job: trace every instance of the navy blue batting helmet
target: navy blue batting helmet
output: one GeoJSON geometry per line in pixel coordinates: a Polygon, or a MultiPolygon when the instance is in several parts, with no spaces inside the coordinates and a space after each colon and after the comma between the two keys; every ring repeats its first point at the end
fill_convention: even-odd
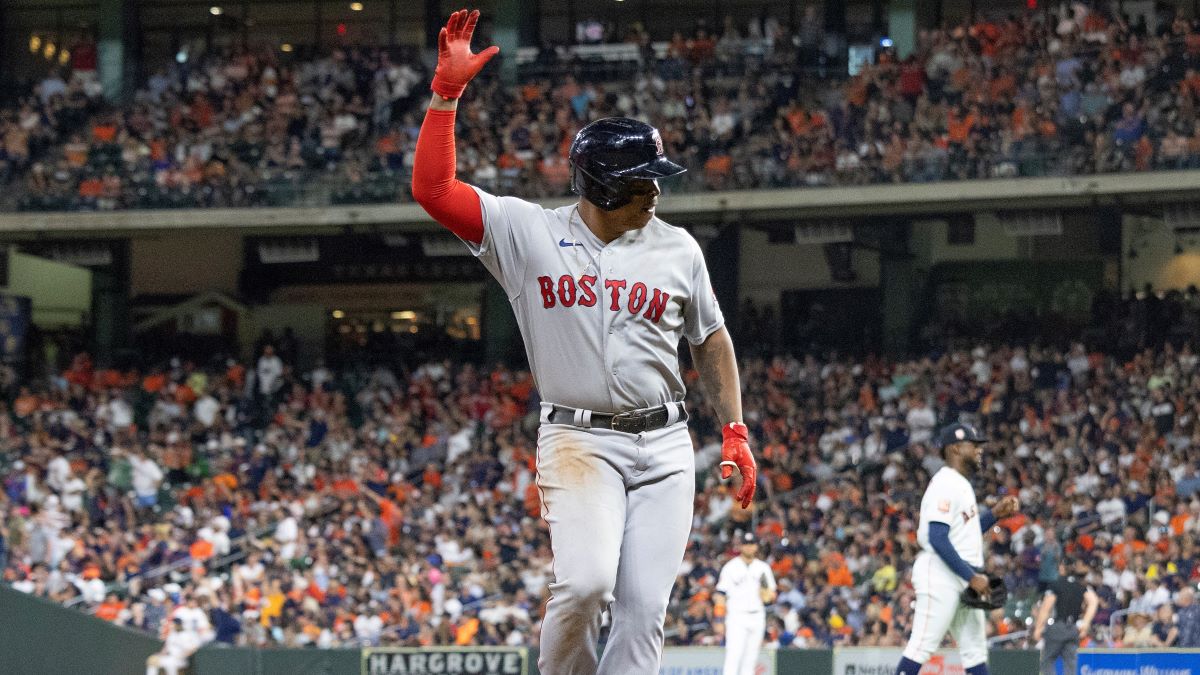
{"type": "Polygon", "coordinates": [[[615,210],[630,203],[633,197],[631,188],[633,180],[650,180],[677,175],[687,170],[665,157],[662,140],[658,131],[650,125],[630,118],[612,117],[591,122],[577,133],[570,150],[569,157],[572,167],[571,183],[573,191],[604,210],[615,210]]]}
{"type": "Polygon", "coordinates": [[[960,423],[954,423],[946,426],[939,430],[934,439],[934,446],[940,448],[956,443],[965,442],[972,442],[979,443],[986,442],[987,438],[981,431],[972,425],[960,423]]]}

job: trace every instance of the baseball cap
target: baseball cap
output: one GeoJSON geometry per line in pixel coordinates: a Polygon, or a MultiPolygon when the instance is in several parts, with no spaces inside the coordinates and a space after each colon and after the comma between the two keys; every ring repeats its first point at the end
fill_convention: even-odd
{"type": "Polygon", "coordinates": [[[982,432],[972,425],[960,423],[954,423],[941,428],[934,439],[934,445],[940,449],[951,444],[963,442],[975,442],[977,443],[986,442],[987,438],[982,432]]]}
{"type": "Polygon", "coordinates": [[[746,544],[757,543],[757,540],[755,536],[752,532],[747,532],[742,535],[741,539],[741,543],[746,544]]]}

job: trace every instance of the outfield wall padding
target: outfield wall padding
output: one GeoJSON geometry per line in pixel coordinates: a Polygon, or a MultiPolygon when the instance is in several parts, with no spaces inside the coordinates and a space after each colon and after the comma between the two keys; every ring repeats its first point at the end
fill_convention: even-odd
{"type": "MultiPolygon", "coordinates": [[[[47,600],[29,596],[0,584],[0,675],[143,675],[147,657],[161,648],[160,642],[140,632],[110,624],[76,610],[63,607],[47,600]]],[[[358,649],[262,649],[207,646],[194,656],[187,675],[357,675],[362,672],[362,651],[358,649]]],[[[829,675],[833,669],[833,652],[829,650],[787,649],[777,652],[777,675],[829,675]]],[[[1031,650],[997,650],[990,653],[989,662],[991,675],[1031,675],[1038,671],[1038,652],[1031,650]]],[[[530,649],[527,675],[537,675],[537,650],[530,649]]]]}
{"type": "Polygon", "coordinates": [[[145,675],[147,657],[162,648],[159,641],[141,632],[111,624],[74,609],[69,609],[48,600],[28,595],[0,584],[0,673],[10,675],[145,675]]]}

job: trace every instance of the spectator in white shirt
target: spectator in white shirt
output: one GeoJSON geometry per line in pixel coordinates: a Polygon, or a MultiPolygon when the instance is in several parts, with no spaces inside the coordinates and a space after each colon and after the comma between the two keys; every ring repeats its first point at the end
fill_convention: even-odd
{"type": "Polygon", "coordinates": [[[194,405],[194,412],[197,420],[206,428],[211,428],[217,420],[221,405],[210,393],[206,393],[198,399],[194,405]]]}
{"type": "Polygon", "coordinates": [[[115,392],[107,405],[107,413],[111,431],[126,429],[132,425],[134,421],[134,413],[132,407],[120,392],[115,392]]]}
{"type": "Polygon", "coordinates": [[[1106,526],[1124,519],[1126,515],[1126,505],[1120,495],[1118,487],[1114,486],[1109,489],[1108,498],[1099,502],[1096,507],[1097,512],[1100,517],[1102,525],[1106,526]]]}
{"type": "Polygon", "coordinates": [[[299,527],[297,519],[289,511],[280,521],[276,528],[274,535],[274,539],[279,545],[279,555],[285,560],[290,560],[294,558],[296,552],[297,542],[299,535],[299,527]]]}
{"type": "Polygon", "coordinates": [[[132,468],[132,483],[135,494],[135,504],[140,508],[152,508],[157,505],[159,487],[164,477],[162,470],[154,460],[145,454],[139,449],[135,449],[129,456],[130,463],[132,468]]]}
{"type": "Polygon", "coordinates": [[[258,360],[256,367],[256,373],[258,384],[259,394],[263,396],[269,396],[273,395],[281,383],[280,379],[283,373],[283,362],[275,353],[273,345],[266,345],[262,354],[258,360]]]}
{"type": "Polygon", "coordinates": [[[83,511],[83,496],[87,488],[86,483],[78,476],[73,473],[63,486],[61,491],[62,503],[63,507],[69,512],[75,513],[83,511]]]}
{"type": "Polygon", "coordinates": [[[45,482],[48,487],[53,490],[61,493],[67,481],[69,480],[72,473],[69,462],[65,456],[60,454],[53,458],[48,464],[45,482]]]}
{"type": "Polygon", "coordinates": [[[933,429],[936,424],[936,417],[934,412],[920,396],[914,396],[912,404],[906,415],[906,424],[909,430],[911,444],[927,443],[932,436],[933,429]]]}

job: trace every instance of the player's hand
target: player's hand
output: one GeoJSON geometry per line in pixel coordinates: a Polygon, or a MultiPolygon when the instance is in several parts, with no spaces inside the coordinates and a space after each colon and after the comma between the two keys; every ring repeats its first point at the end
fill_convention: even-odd
{"type": "Polygon", "coordinates": [[[1008,495],[1001,498],[993,508],[992,512],[996,519],[999,520],[1007,518],[1018,513],[1020,506],[1018,498],[1014,495],[1008,495]]]}
{"type": "Polygon", "coordinates": [[[970,587],[978,593],[982,597],[986,598],[990,590],[989,583],[989,579],[986,575],[980,574],[975,574],[969,582],[970,587]]]}
{"type": "Polygon", "coordinates": [[[454,12],[439,33],[438,40],[438,61],[431,88],[436,93],[446,99],[455,99],[461,96],[467,84],[500,49],[496,46],[492,46],[475,55],[471,51],[470,43],[480,12],[476,10],[469,12],[465,9],[454,12]]]}
{"type": "Polygon", "coordinates": [[[756,490],[757,468],[749,447],[748,429],[743,423],[731,422],[722,428],[723,443],[722,444],[721,479],[728,479],[732,474],[733,468],[737,468],[741,474],[743,481],[742,486],[735,497],[741,504],[742,508],[748,508],[753,499],[756,490]]]}

